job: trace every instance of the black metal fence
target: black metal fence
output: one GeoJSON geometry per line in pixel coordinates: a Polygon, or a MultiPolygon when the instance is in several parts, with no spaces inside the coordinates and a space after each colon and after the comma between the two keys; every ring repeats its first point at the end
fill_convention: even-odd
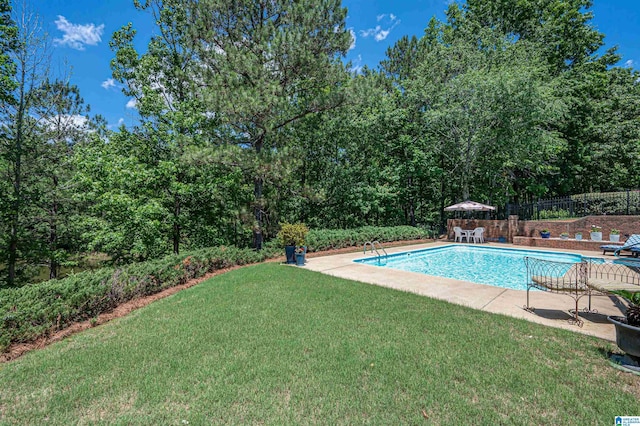
{"type": "Polygon", "coordinates": [[[507,204],[505,211],[505,216],[518,215],[520,220],[537,220],[582,217],[593,215],[640,215],[640,190],[628,190],[619,192],[601,193],[588,193],[537,201],[532,203],[520,204],[507,204]]]}

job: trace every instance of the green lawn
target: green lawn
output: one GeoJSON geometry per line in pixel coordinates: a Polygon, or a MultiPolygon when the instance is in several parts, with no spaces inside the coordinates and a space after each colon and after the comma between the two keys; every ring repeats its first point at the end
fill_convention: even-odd
{"type": "Polygon", "coordinates": [[[616,346],[597,339],[379,287],[333,278],[299,268],[263,263],[224,274],[116,320],[0,366],[0,423],[8,424],[86,424],[107,423],[130,424],[356,424],[613,424],[614,415],[639,415],[640,378],[609,367],[605,353],[616,346]]]}

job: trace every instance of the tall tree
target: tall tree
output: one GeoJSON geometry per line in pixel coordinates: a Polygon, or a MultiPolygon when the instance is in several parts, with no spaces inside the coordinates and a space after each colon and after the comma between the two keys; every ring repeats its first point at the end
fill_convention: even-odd
{"type": "Polygon", "coordinates": [[[339,0],[272,0],[205,0],[197,3],[194,11],[198,18],[192,35],[198,39],[198,57],[201,62],[207,99],[220,122],[219,133],[223,142],[243,147],[252,170],[249,177],[253,185],[254,245],[258,249],[262,247],[264,225],[268,215],[264,191],[265,181],[269,179],[269,163],[273,162],[291,142],[286,139],[286,127],[311,114],[329,110],[341,103],[336,89],[346,79],[340,57],[345,54],[351,42],[351,37],[345,26],[346,9],[342,8],[339,0]]]}
{"type": "Polygon", "coordinates": [[[2,112],[7,115],[2,118],[2,132],[5,136],[6,143],[2,147],[1,154],[5,162],[4,178],[10,187],[2,213],[2,222],[6,227],[4,234],[6,239],[2,253],[7,266],[7,283],[12,286],[16,281],[16,271],[21,241],[26,241],[24,237],[25,228],[20,225],[25,209],[25,202],[29,196],[23,184],[26,174],[23,165],[25,153],[29,152],[29,145],[34,143],[33,133],[37,126],[37,118],[30,114],[40,85],[45,81],[49,73],[46,37],[43,35],[38,17],[25,8],[14,13],[18,28],[15,48],[10,53],[11,61],[16,65],[16,72],[13,84],[15,88],[11,93],[13,100],[2,112]]]}
{"type": "Polygon", "coordinates": [[[67,79],[51,81],[49,44],[47,36],[42,30],[39,17],[23,5],[21,9],[14,11],[14,19],[18,29],[14,48],[10,53],[11,61],[17,66],[13,80],[14,90],[10,93],[11,99],[1,111],[0,130],[4,142],[0,147],[0,164],[2,168],[2,183],[8,190],[0,206],[2,237],[1,258],[6,264],[6,281],[8,285],[14,285],[22,281],[26,272],[45,259],[51,268],[50,277],[56,277],[63,256],[60,236],[69,237],[62,220],[67,216],[67,196],[62,197],[63,192],[69,193],[64,184],[70,177],[69,150],[78,136],[76,125],[88,119],[81,115],[87,112],[76,87],[70,86],[67,79]]]}
{"type": "Polygon", "coordinates": [[[210,132],[215,115],[206,108],[199,90],[201,84],[200,69],[194,53],[194,41],[188,31],[193,22],[193,4],[178,0],[149,0],[142,2],[135,0],[134,4],[138,10],[151,12],[158,29],[158,34],[149,41],[147,52],[141,55],[134,49],[133,42],[136,33],[130,24],[115,32],[110,45],[117,55],[111,62],[114,78],[124,84],[123,90],[126,95],[134,98],[141,118],[141,127],[136,133],[145,139],[144,143],[153,144],[156,155],[151,161],[161,161],[171,165],[170,170],[166,176],[170,178],[165,187],[161,203],[171,218],[171,240],[174,253],[179,253],[181,244],[186,235],[184,227],[188,216],[186,201],[188,197],[188,166],[183,159],[188,150],[203,146],[204,142],[203,135],[210,132]]]}
{"type": "Polygon", "coordinates": [[[49,267],[49,277],[53,279],[58,277],[62,263],[67,260],[71,252],[79,249],[73,218],[76,214],[73,199],[74,188],[72,181],[75,171],[72,154],[74,146],[86,137],[90,129],[90,122],[88,117],[89,109],[80,95],[78,88],[65,81],[58,80],[50,82],[46,80],[38,89],[32,112],[41,118],[37,132],[38,143],[34,146],[36,150],[30,163],[29,174],[38,178],[30,178],[36,197],[31,201],[29,212],[35,239],[39,244],[40,250],[35,252],[37,260],[46,260],[49,267]]]}
{"type": "Polygon", "coordinates": [[[503,34],[513,36],[521,40],[536,43],[541,54],[552,67],[553,72],[557,74],[589,60],[603,44],[604,35],[589,24],[593,16],[591,10],[593,0],[524,0],[520,1],[502,0],[468,0],[461,7],[464,18],[464,26],[470,21],[482,27],[494,29],[503,34]]]}
{"type": "Polygon", "coordinates": [[[13,77],[16,71],[16,66],[11,57],[11,52],[16,48],[17,36],[17,27],[11,16],[11,7],[8,0],[0,0],[0,103],[4,106],[5,102],[9,102],[12,98],[13,91],[16,87],[16,83],[13,77]]]}
{"type": "Polygon", "coordinates": [[[453,191],[454,198],[468,199],[472,194],[483,201],[503,201],[513,190],[512,172],[519,167],[527,167],[528,160],[534,152],[543,153],[548,142],[559,143],[546,128],[561,111],[554,108],[555,102],[551,94],[548,68],[541,59],[535,44],[513,38],[493,29],[479,26],[466,20],[455,5],[448,10],[449,23],[445,25],[432,22],[425,34],[423,59],[408,87],[417,109],[423,112],[425,134],[437,154],[432,159],[439,159],[438,167],[450,173],[447,184],[453,191]]]}

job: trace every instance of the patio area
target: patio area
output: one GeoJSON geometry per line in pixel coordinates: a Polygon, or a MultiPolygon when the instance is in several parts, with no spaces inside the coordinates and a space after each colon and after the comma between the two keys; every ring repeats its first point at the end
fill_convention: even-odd
{"type": "MultiPolygon", "coordinates": [[[[531,291],[531,305],[536,308],[534,313],[525,310],[526,298],[526,291],[509,289],[417,273],[377,267],[353,262],[354,259],[376,256],[375,252],[365,254],[358,252],[311,258],[307,260],[306,268],[329,275],[414,293],[489,312],[511,316],[546,325],[570,330],[612,341],[616,341],[614,325],[608,322],[607,315],[623,315],[625,307],[615,296],[592,296],[591,308],[598,313],[580,313],[584,323],[582,327],[569,324],[567,320],[572,316],[568,312],[574,303],[571,297],[560,294],[553,294],[540,291],[531,291]]],[[[435,242],[385,249],[390,254],[452,244],[441,242],[435,242]]],[[[602,252],[548,249],[550,251],[580,254],[597,258],[602,252]]],[[[523,248],[508,244],[489,243],[483,245],[504,248],[523,248]]],[[[584,296],[580,301],[580,308],[587,307],[588,297],[584,296]]]]}

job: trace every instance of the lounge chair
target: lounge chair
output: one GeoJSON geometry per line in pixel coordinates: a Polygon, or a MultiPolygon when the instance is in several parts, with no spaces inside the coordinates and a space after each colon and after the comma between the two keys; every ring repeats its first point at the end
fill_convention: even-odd
{"type": "Polygon", "coordinates": [[[591,260],[588,264],[588,274],[586,284],[589,288],[604,294],[608,294],[612,291],[621,290],[626,290],[634,292],[640,291],[640,262],[634,259],[624,260],[615,260],[613,263],[609,262],[602,263],[591,260]]]}
{"type": "Polygon", "coordinates": [[[525,263],[527,267],[527,304],[524,308],[530,311],[535,311],[529,304],[529,291],[531,287],[555,293],[571,295],[575,301],[575,311],[570,311],[573,315],[570,322],[581,325],[582,321],[578,315],[578,302],[581,297],[588,295],[589,303],[587,310],[591,313],[591,295],[609,295],[616,290],[626,290],[634,292],[640,291],[640,260],[630,259],[617,259],[612,262],[596,258],[587,258],[578,263],[569,263],[525,257],[525,263]]]}
{"type": "Polygon", "coordinates": [[[569,263],[546,260],[529,257],[524,257],[527,270],[527,303],[525,307],[526,310],[533,312],[535,309],[530,306],[529,299],[529,292],[532,287],[548,292],[570,295],[575,301],[575,307],[573,312],[569,311],[572,315],[569,323],[576,324],[581,326],[583,322],[578,315],[579,309],[578,304],[580,299],[584,296],[589,296],[589,311],[590,307],[591,290],[586,284],[588,267],[587,262],[583,261],[576,263],[569,263]]]}
{"type": "Polygon", "coordinates": [[[614,245],[612,244],[599,246],[603,251],[603,256],[608,252],[612,252],[615,256],[619,255],[621,251],[630,251],[633,256],[637,257],[640,252],[640,234],[632,234],[624,243],[623,245],[614,245]]]}

